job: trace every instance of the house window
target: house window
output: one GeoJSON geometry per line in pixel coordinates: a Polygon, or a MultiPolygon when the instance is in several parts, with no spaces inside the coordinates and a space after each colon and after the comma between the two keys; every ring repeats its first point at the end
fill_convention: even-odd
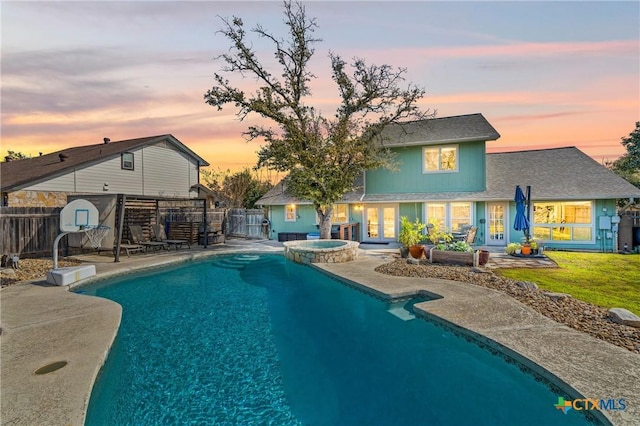
{"type": "Polygon", "coordinates": [[[286,205],[284,210],[285,216],[284,220],[286,221],[284,222],[295,222],[297,218],[297,210],[296,205],[292,204],[288,205],[286,205]]]}
{"type": "Polygon", "coordinates": [[[594,220],[593,215],[594,210],[592,201],[578,201],[574,202],[533,202],[533,236],[544,241],[563,242],[591,242],[594,240],[593,229],[594,220]]]}
{"type": "Polygon", "coordinates": [[[442,172],[453,172],[458,171],[458,145],[448,145],[446,146],[424,147],[423,150],[423,173],[442,172]]]}
{"type": "Polygon", "coordinates": [[[348,204],[337,204],[333,206],[332,223],[348,223],[348,204]]]}
{"type": "Polygon", "coordinates": [[[443,230],[450,232],[462,232],[463,227],[473,224],[473,216],[472,203],[468,202],[452,202],[448,203],[425,203],[426,223],[433,223],[443,230]]]}
{"type": "MultiPolygon", "coordinates": [[[[348,204],[334,204],[333,207],[331,222],[335,224],[349,223],[348,216],[348,204]]],[[[316,224],[319,224],[320,222],[317,212],[316,213],[316,224]]]]}
{"type": "Polygon", "coordinates": [[[446,220],[446,205],[443,203],[426,203],[426,223],[435,225],[442,230],[445,226],[446,220]]]}
{"type": "Polygon", "coordinates": [[[134,154],[129,152],[126,152],[121,154],[121,168],[127,170],[134,170],[134,154]]]}
{"type": "Polygon", "coordinates": [[[471,203],[461,202],[456,202],[454,203],[450,203],[450,229],[454,232],[462,232],[464,226],[471,226],[471,203]]]}

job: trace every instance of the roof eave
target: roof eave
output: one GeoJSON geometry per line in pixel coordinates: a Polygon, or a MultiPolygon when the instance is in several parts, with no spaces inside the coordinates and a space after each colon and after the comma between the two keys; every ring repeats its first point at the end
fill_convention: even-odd
{"type": "Polygon", "coordinates": [[[403,143],[391,144],[387,144],[382,146],[389,148],[399,147],[433,145],[457,143],[478,142],[483,142],[494,141],[499,139],[500,135],[496,133],[495,135],[480,137],[472,137],[452,139],[446,139],[427,141],[416,141],[403,143]]]}

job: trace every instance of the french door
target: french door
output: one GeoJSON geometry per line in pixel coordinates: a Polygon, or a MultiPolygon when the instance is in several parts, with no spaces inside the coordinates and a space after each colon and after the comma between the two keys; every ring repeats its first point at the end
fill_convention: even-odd
{"type": "Polygon", "coordinates": [[[369,205],[365,207],[364,223],[365,221],[363,240],[371,242],[384,242],[395,241],[397,238],[397,209],[395,205],[382,204],[380,205],[369,205]]]}
{"type": "Polygon", "coordinates": [[[496,246],[506,246],[508,235],[507,236],[508,228],[508,203],[487,203],[487,214],[486,229],[485,233],[487,237],[486,244],[496,246]]]}

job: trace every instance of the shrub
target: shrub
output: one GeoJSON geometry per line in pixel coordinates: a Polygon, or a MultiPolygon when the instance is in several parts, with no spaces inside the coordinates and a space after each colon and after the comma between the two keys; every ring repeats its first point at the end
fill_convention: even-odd
{"type": "Polygon", "coordinates": [[[406,216],[402,216],[400,226],[400,232],[398,236],[398,240],[403,246],[408,247],[416,245],[420,243],[424,238],[422,231],[424,230],[425,226],[416,218],[415,222],[411,222],[406,216]]]}

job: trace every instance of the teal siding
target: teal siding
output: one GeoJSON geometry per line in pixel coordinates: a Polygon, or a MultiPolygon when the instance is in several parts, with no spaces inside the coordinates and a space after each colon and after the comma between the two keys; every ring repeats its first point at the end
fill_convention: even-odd
{"type": "Polygon", "coordinates": [[[478,246],[484,245],[486,242],[485,234],[486,232],[486,223],[481,223],[486,220],[486,202],[476,202],[475,205],[475,216],[474,214],[475,225],[473,225],[478,227],[478,231],[476,235],[475,245],[478,246]]]}
{"type": "MultiPolygon", "coordinates": [[[[312,205],[297,205],[297,213],[299,217],[295,222],[284,222],[284,206],[278,205],[270,206],[269,219],[271,224],[270,226],[269,239],[274,240],[278,240],[278,233],[285,232],[299,232],[304,233],[315,232],[319,232],[319,228],[316,222],[316,212],[312,205]]],[[[363,210],[355,208],[356,205],[350,204],[348,212],[349,221],[353,223],[362,223],[363,215],[363,210]]],[[[362,234],[362,225],[361,232],[362,234]]]]}
{"type": "Polygon", "coordinates": [[[297,205],[297,213],[299,217],[295,222],[284,222],[284,206],[277,205],[270,207],[270,222],[271,222],[269,239],[276,240],[278,239],[278,233],[283,232],[318,232],[318,228],[316,222],[316,214],[313,206],[307,205],[297,205]]]}
{"type": "Polygon", "coordinates": [[[406,193],[415,192],[425,193],[434,192],[458,192],[481,191],[486,187],[485,142],[469,142],[458,144],[458,172],[423,173],[422,152],[422,146],[415,146],[395,149],[400,170],[394,172],[384,169],[371,170],[366,173],[366,188],[368,194],[406,193]]]}
{"type": "Polygon", "coordinates": [[[399,211],[398,224],[400,220],[400,217],[405,216],[411,221],[415,221],[416,218],[420,220],[420,221],[424,221],[423,206],[423,202],[417,202],[413,203],[403,203],[399,204],[399,211]]]}

